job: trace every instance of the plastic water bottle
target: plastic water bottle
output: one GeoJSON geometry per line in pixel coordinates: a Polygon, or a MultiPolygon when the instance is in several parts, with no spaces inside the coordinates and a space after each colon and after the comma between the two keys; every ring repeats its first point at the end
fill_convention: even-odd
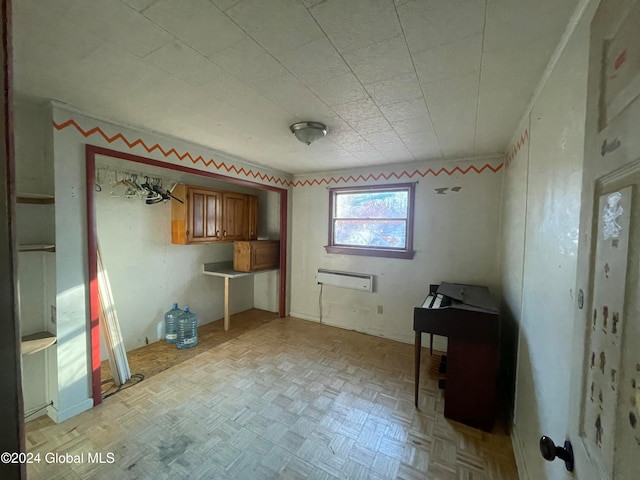
{"type": "Polygon", "coordinates": [[[178,318],[177,339],[177,344],[178,348],[190,348],[196,346],[198,341],[197,329],[198,323],[196,315],[195,315],[189,311],[189,307],[187,306],[178,318]]]}
{"type": "Polygon", "coordinates": [[[176,343],[177,339],[177,332],[178,318],[182,311],[178,307],[178,303],[173,303],[173,308],[165,313],[165,334],[164,338],[167,343],[176,343]]]}

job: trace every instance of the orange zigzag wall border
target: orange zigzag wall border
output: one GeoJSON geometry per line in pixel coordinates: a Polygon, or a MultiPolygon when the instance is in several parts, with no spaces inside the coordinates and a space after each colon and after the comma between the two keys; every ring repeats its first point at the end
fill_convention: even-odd
{"type": "Polygon", "coordinates": [[[525,145],[529,138],[528,128],[525,130],[518,141],[506,155],[504,164],[506,169],[515,158],[520,150],[525,145]]]}
{"type": "Polygon", "coordinates": [[[190,152],[179,153],[173,148],[166,150],[157,143],[151,146],[147,145],[143,140],[139,138],[133,141],[128,140],[123,134],[119,133],[112,136],[107,135],[100,127],[95,127],[88,130],[83,129],[75,120],[70,119],[59,124],[54,121],[53,125],[56,130],[61,131],[68,128],[73,128],[85,138],[95,135],[101,136],[106,142],[110,144],[117,141],[121,141],[130,149],[140,146],[150,153],[158,151],[166,158],[173,156],[181,161],[188,159],[194,164],[201,162],[204,166],[209,167],[213,166],[216,170],[223,170],[247,177],[281,185],[294,187],[320,185],[324,184],[328,185],[333,184],[361,181],[377,180],[381,179],[388,180],[393,179],[412,178],[416,176],[424,177],[428,175],[438,176],[444,174],[450,176],[456,173],[465,174],[472,172],[479,174],[485,171],[497,172],[506,164],[502,163],[494,167],[488,163],[479,168],[473,165],[463,168],[457,166],[449,169],[445,167],[435,170],[431,169],[410,171],[404,170],[399,173],[394,172],[387,174],[383,173],[353,176],[354,175],[306,180],[291,181],[258,172],[251,169],[247,170],[243,167],[239,168],[232,164],[228,165],[224,162],[217,162],[212,159],[206,160],[200,155],[194,157],[190,152]]]}

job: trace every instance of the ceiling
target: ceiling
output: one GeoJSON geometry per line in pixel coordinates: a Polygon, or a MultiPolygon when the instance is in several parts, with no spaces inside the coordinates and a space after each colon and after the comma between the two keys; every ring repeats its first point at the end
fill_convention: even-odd
{"type": "Polygon", "coordinates": [[[54,99],[98,117],[195,142],[253,163],[295,174],[325,170],[427,160],[478,157],[506,152],[510,139],[578,2],[573,0],[314,0],[13,0],[14,86],[17,98],[54,99]],[[310,120],[327,124],[328,136],[309,147],[297,141],[288,128],[291,123],[310,120]]]}

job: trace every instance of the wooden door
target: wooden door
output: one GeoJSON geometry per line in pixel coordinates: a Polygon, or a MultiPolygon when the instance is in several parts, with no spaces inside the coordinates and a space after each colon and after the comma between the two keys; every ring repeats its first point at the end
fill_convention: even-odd
{"type": "Polygon", "coordinates": [[[208,190],[190,188],[188,196],[188,222],[187,239],[188,243],[208,242],[221,240],[221,197],[220,193],[208,190]]]}
{"type": "Polygon", "coordinates": [[[638,130],[640,117],[640,2],[624,0],[602,0],[592,23],[589,68],[589,83],[578,261],[573,365],[568,365],[572,372],[569,439],[573,442],[577,479],[637,479],[640,453],[640,324],[639,262],[640,258],[640,137],[638,130]]]}
{"type": "Polygon", "coordinates": [[[222,200],[223,205],[222,226],[222,239],[227,241],[244,240],[246,233],[246,220],[245,195],[231,192],[224,192],[222,200]]]}

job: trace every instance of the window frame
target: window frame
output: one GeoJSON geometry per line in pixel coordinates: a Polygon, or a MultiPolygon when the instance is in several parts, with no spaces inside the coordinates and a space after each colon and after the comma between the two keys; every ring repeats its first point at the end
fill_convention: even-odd
{"type": "Polygon", "coordinates": [[[399,183],[395,184],[388,184],[330,188],[329,193],[328,243],[325,247],[326,253],[366,256],[391,258],[410,259],[414,257],[413,243],[415,196],[415,183],[399,183]],[[334,230],[335,216],[336,196],[342,193],[365,193],[369,192],[373,193],[393,191],[400,191],[408,191],[408,204],[406,220],[407,224],[405,248],[401,249],[367,246],[354,246],[338,245],[334,244],[334,230]]]}

